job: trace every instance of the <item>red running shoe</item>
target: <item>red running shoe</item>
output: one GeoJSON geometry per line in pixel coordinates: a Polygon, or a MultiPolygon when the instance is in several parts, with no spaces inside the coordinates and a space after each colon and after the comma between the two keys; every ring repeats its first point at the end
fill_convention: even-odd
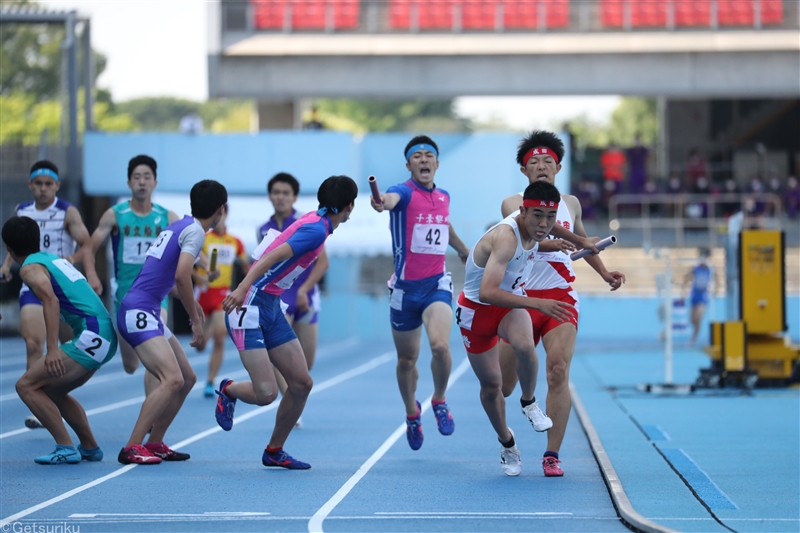
{"type": "Polygon", "coordinates": [[[558,465],[560,462],[560,460],[551,456],[547,456],[543,457],[542,464],[544,472],[545,477],[560,477],[564,475],[563,471],[558,465]]]}
{"type": "Polygon", "coordinates": [[[161,457],[155,456],[152,452],[142,445],[138,444],[133,444],[133,445],[123,448],[118,455],[118,461],[123,464],[158,464],[162,462],[161,457]]]}

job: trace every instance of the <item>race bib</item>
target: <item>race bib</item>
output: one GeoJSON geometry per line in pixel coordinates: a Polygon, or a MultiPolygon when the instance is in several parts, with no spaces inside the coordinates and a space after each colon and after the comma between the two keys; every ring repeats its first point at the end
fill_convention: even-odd
{"type": "Polygon", "coordinates": [[[255,329],[259,328],[259,310],[257,306],[253,305],[254,306],[242,306],[240,312],[235,309],[228,314],[229,327],[233,330],[255,329]]]}
{"type": "Polygon", "coordinates": [[[102,364],[105,360],[108,354],[111,344],[109,340],[103,338],[97,334],[88,330],[84,330],[74,343],[75,347],[79,349],[94,360],[102,364]]]}
{"type": "Polygon", "coordinates": [[[437,255],[445,255],[449,242],[449,226],[446,224],[415,224],[412,233],[411,250],[413,253],[437,255]]]}
{"type": "Polygon", "coordinates": [[[475,310],[465,307],[459,306],[456,307],[455,317],[457,326],[464,329],[471,331],[471,328],[475,312],[475,310]]]}
{"type": "Polygon", "coordinates": [[[281,233],[281,232],[271,228],[263,238],[261,242],[258,246],[253,252],[251,257],[255,260],[259,260],[266,250],[275,240],[281,233]]]}
{"type": "Polygon", "coordinates": [[[145,261],[146,255],[154,240],[153,238],[135,237],[126,237],[123,241],[123,253],[122,262],[125,264],[143,264],[145,261]]]}
{"type": "Polygon", "coordinates": [[[236,250],[234,246],[223,244],[214,244],[209,246],[208,254],[210,258],[214,250],[217,250],[217,265],[231,265],[234,263],[236,256],[236,250]]]}
{"type": "Polygon", "coordinates": [[[86,278],[68,261],[64,259],[56,259],[51,263],[73,282],[80,280],[85,280],[86,278]]]}
{"type": "Polygon", "coordinates": [[[297,278],[301,274],[305,271],[305,267],[297,266],[291,272],[276,283],[277,286],[283,289],[289,289],[297,278]]]}
{"type": "Polygon", "coordinates": [[[139,309],[126,310],[125,320],[128,333],[135,333],[149,331],[155,331],[159,330],[159,321],[152,313],[139,309]]]}
{"type": "Polygon", "coordinates": [[[144,255],[154,257],[160,260],[165,250],[173,235],[173,230],[163,230],[158,236],[156,240],[149,248],[144,255]]]}
{"type": "MultiPolygon", "coordinates": [[[[60,230],[54,230],[40,229],[40,244],[42,251],[48,251],[55,250],[58,252],[57,248],[59,242],[60,230]]],[[[59,222],[63,225],[63,220],[59,222]]]]}

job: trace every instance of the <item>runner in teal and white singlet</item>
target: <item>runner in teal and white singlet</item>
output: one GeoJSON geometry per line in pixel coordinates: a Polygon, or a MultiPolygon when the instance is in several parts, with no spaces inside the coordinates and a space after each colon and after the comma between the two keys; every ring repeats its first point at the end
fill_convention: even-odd
{"type": "Polygon", "coordinates": [[[113,323],[102,302],[89,285],[85,277],[66,260],[54,254],[39,251],[40,232],[38,224],[30,218],[14,216],[3,225],[2,237],[11,259],[21,265],[20,276],[42,303],[47,347],[45,356],[34,361],[16,384],[16,389],[21,399],[56,440],[56,448],[52,453],[34,458],[38,464],[64,464],[101,460],[103,455],[93,435],[84,410],[70,392],[82,385],[105,363],[116,354],[117,341],[113,323]],[[60,346],[58,341],[60,317],[72,328],[74,337],[60,346]],[[61,417],[66,420],[81,440],[76,449],[61,417]]]}

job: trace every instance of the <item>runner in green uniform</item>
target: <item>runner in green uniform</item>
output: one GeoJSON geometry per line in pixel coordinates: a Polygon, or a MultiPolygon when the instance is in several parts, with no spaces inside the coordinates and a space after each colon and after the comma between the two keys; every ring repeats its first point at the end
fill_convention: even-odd
{"type": "Polygon", "coordinates": [[[44,358],[34,361],[16,384],[18,395],[56,440],[56,448],[52,453],[35,458],[35,462],[42,464],[78,463],[82,460],[99,461],[104,457],[93,435],[83,408],[69,393],[83,384],[116,353],[117,341],[113,323],[102,302],[89,285],[85,277],[66,260],[56,255],[39,251],[40,233],[38,224],[30,218],[14,216],[2,227],[2,238],[12,259],[21,265],[20,277],[42,302],[46,333],[47,350],[44,358]],[[59,315],[72,329],[75,337],[58,347],[59,315]],[[75,447],[61,417],[73,428],[80,440],[80,446],[75,447]]]}

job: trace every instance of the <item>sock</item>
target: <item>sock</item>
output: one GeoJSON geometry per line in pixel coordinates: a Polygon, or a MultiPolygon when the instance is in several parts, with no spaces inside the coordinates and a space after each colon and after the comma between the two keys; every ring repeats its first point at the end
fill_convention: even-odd
{"type": "Polygon", "coordinates": [[[445,404],[446,403],[446,399],[444,398],[440,401],[438,401],[433,399],[431,400],[432,406],[436,406],[438,405],[445,404]]]}
{"type": "Polygon", "coordinates": [[[525,400],[521,398],[520,401],[521,404],[523,408],[528,406],[536,402],[535,396],[530,400],[525,400]]]}
{"type": "Polygon", "coordinates": [[[421,410],[419,410],[413,415],[407,415],[407,419],[409,420],[413,420],[420,417],[421,413],[421,410]]]}
{"type": "Polygon", "coordinates": [[[544,457],[552,457],[556,459],[560,458],[559,457],[559,454],[556,452],[550,451],[546,451],[543,456],[544,457]]]}
{"type": "Polygon", "coordinates": [[[220,392],[226,395],[230,398],[232,398],[227,392],[227,388],[230,387],[228,386],[234,382],[231,380],[224,386],[220,392]]]}
{"type": "Polygon", "coordinates": [[[93,453],[100,449],[100,447],[99,446],[92,448],[85,448],[87,447],[80,446],[83,451],[91,454],[92,453],[93,453]]]}
{"type": "Polygon", "coordinates": [[[269,446],[267,446],[265,450],[268,454],[272,454],[270,455],[276,454],[282,450],[282,447],[278,447],[274,448],[269,446]]]}
{"type": "Polygon", "coordinates": [[[514,446],[515,444],[515,440],[513,435],[512,435],[510,440],[509,441],[505,443],[501,441],[498,439],[503,447],[508,448],[510,448],[514,446]]]}
{"type": "Polygon", "coordinates": [[[67,450],[77,452],[77,450],[75,446],[73,445],[64,445],[58,444],[57,446],[67,450]]]}

